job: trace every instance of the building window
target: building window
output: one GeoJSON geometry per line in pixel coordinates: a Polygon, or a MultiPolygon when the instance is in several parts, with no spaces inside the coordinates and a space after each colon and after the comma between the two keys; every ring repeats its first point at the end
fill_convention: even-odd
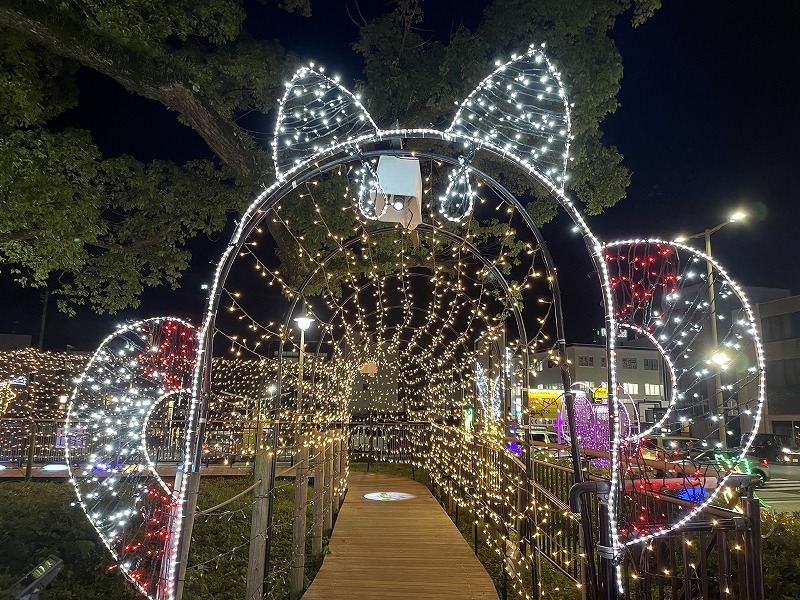
{"type": "Polygon", "coordinates": [[[645,396],[656,396],[661,397],[662,391],[662,387],[660,384],[656,384],[644,383],[645,396]]]}
{"type": "Polygon", "coordinates": [[[800,338],[800,312],[794,312],[790,313],[782,314],[762,318],[761,323],[763,342],[772,342],[790,339],[800,338]]]}
{"type": "Polygon", "coordinates": [[[536,364],[536,371],[541,372],[543,371],[544,365],[543,361],[537,361],[536,364]]]}
{"type": "Polygon", "coordinates": [[[621,383],[624,392],[632,396],[638,395],[639,391],[639,385],[634,383],[621,383]]]}
{"type": "Polygon", "coordinates": [[[643,358],[643,366],[644,370],[657,371],[658,369],[658,359],[653,359],[643,358]]]}
{"type": "Polygon", "coordinates": [[[623,369],[637,369],[637,358],[621,358],[621,364],[623,369]]]}
{"type": "Polygon", "coordinates": [[[769,407],[769,413],[776,415],[797,413],[800,405],[800,358],[785,359],[768,361],[766,365],[767,375],[767,395],[769,407]]]}
{"type": "Polygon", "coordinates": [[[594,356],[578,356],[578,366],[585,367],[594,367],[594,356]]]}
{"type": "Polygon", "coordinates": [[[600,360],[600,367],[602,368],[606,368],[606,357],[601,357],[600,360]]]}

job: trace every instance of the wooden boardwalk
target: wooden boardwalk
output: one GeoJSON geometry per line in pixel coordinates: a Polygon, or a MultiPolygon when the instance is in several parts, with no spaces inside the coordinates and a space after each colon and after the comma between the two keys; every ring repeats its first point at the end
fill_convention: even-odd
{"type": "Polygon", "coordinates": [[[498,596],[490,577],[456,527],[425,486],[405,478],[363,473],[351,473],[348,480],[348,492],[337,519],[330,544],[330,551],[316,577],[304,595],[302,600],[371,599],[454,599],[497,600],[498,596]],[[408,499],[391,501],[366,499],[366,493],[397,492],[414,496],[408,499]]]}

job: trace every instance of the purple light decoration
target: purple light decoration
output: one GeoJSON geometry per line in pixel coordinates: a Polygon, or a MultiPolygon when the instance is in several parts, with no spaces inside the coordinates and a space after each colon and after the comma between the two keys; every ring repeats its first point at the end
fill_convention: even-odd
{"type": "Polygon", "coordinates": [[[562,409],[557,411],[557,444],[561,445],[563,442],[563,433],[564,421],[562,415],[563,406],[562,409]]]}
{"type": "Polygon", "coordinates": [[[522,454],[522,450],[518,443],[514,441],[512,441],[507,443],[507,449],[509,450],[516,455],[519,456],[522,454]]]}
{"type": "MultiPolygon", "coordinates": [[[[600,452],[609,452],[610,446],[610,426],[608,412],[608,406],[605,402],[598,404],[594,404],[583,394],[575,392],[573,404],[578,447],[582,450],[588,449],[600,452]]],[[[631,430],[631,420],[628,412],[624,405],[618,401],[618,417],[621,423],[621,430],[623,437],[629,437],[631,430]]],[[[609,459],[599,458],[591,460],[593,466],[601,468],[608,468],[610,464],[609,459]]],[[[562,412],[567,409],[562,403],[562,412]]],[[[568,432],[568,424],[564,423],[564,426],[568,432]]]]}

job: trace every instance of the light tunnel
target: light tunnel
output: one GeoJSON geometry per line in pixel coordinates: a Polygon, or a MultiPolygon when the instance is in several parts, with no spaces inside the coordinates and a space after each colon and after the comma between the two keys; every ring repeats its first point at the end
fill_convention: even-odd
{"type": "MultiPolygon", "coordinates": [[[[461,470],[452,460],[451,438],[461,440],[465,432],[465,409],[471,407],[480,422],[478,428],[503,447],[508,436],[515,436],[523,446],[528,419],[527,390],[533,385],[532,353],[541,353],[562,363],[564,347],[563,318],[557,272],[542,234],[520,201],[498,182],[475,167],[471,171],[477,192],[474,217],[456,224],[437,218],[433,209],[411,233],[400,224],[381,223],[362,218],[354,207],[352,174],[359,165],[386,155],[418,158],[426,183],[424,198],[434,198],[449,168],[460,165],[458,158],[438,153],[388,148],[341,157],[316,167],[261,199],[221,265],[209,307],[201,365],[199,424],[213,419],[208,401],[215,386],[211,357],[231,355],[267,365],[270,375],[259,382],[276,388],[267,417],[271,430],[261,440],[273,457],[288,448],[298,453],[298,440],[305,440],[310,450],[341,433],[345,425],[368,414],[390,423],[405,422],[428,426],[423,435],[417,427],[407,440],[413,450],[404,457],[430,469],[435,478],[450,478],[461,470]],[[305,334],[302,394],[298,394],[300,336],[293,319],[302,314],[312,315],[316,323],[305,334]],[[285,273],[269,225],[292,245],[298,273],[285,273]],[[491,382],[487,397],[480,398],[475,366],[480,365],[491,382]],[[378,368],[374,380],[362,373],[370,364],[378,368]],[[359,394],[358,384],[370,386],[368,394],[359,394]],[[489,402],[499,403],[496,411],[486,409],[489,402]]],[[[500,509],[487,498],[481,509],[490,523],[502,513],[521,523],[528,508],[500,509]]],[[[189,430],[188,453],[198,465],[204,432],[189,430]]],[[[563,368],[564,389],[570,389],[569,373],[563,368]]],[[[499,489],[489,494],[493,499],[508,492],[499,489]]]]}
{"type": "MultiPolygon", "coordinates": [[[[264,232],[263,221],[250,229],[257,235],[244,238],[218,291],[219,305],[214,322],[217,347],[229,345],[240,356],[283,359],[284,354],[298,355],[298,334],[291,320],[305,310],[316,316],[317,324],[304,351],[316,358],[324,354],[335,367],[353,374],[367,362],[398,366],[398,376],[412,387],[423,381],[456,380],[467,395],[474,390],[474,365],[479,346],[491,340],[496,358],[502,354],[497,345],[501,332],[527,372],[529,353],[554,346],[560,327],[553,292],[558,283],[538,228],[520,242],[515,234],[518,224],[527,225],[514,206],[505,201],[510,194],[493,181],[487,190],[495,213],[503,213],[504,221],[496,221],[492,233],[459,229],[451,225],[422,223],[415,231],[420,247],[402,227],[358,221],[348,240],[336,240],[324,255],[316,248],[305,248],[301,233],[292,234],[298,245],[300,256],[311,256],[308,275],[295,287],[286,282],[274,264],[273,247],[257,237],[259,229],[264,232]],[[257,283],[265,282],[272,300],[280,295],[271,291],[277,289],[289,300],[284,309],[267,312],[259,305],[257,283]],[[521,247],[519,264],[509,267],[504,251],[510,235],[521,247]]],[[[326,210],[315,192],[313,176],[294,193],[305,198],[307,213],[352,212],[350,202],[334,202],[334,208],[326,210]]],[[[285,226],[287,219],[274,209],[262,208],[260,212],[285,226]]],[[[289,397],[292,377],[280,377],[281,394],[289,397]]],[[[347,165],[337,164],[329,169],[343,178],[347,165]]],[[[316,225],[331,231],[323,216],[319,216],[316,225]]],[[[292,202],[286,198],[272,202],[276,206],[292,202]]],[[[437,163],[455,160],[436,155],[437,163]]],[[[342,383],[342,394],[347,394],[348,384],[342,383]]],[[[465,398],[458,398],[461,409],[465,398]]]]}

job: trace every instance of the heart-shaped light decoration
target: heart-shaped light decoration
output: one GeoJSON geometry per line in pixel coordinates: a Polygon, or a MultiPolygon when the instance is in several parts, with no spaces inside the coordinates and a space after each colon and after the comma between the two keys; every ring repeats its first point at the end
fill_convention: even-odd
{"type": "Polygon", "coordinates": [[[749,444],[725,451],[721,448],[738,433],[757,431],[764,399],[764,356],[753,313],[742,290],[712,258],[688,246],[660,240],[631,240],[605,244],[604,250],[614,301],[613,309],[619,327],[633,331],[645,345],[657,350],[663,360],[646,366],[632,363],[630,358],[617,359],[615,364],[620,382],[625,382],[626,369],[658,368],[663,375],[667,405],[662,417],[638,434],[622,436],[614,442],[619,450],[619,463],[614,466],[620,484],[611,494],[620,494],[617,533],[620,544],[636,544],[677,529],[696,514],[698,509],[713,502],[729,477],[735,470],[728,465],[745,464],[749,444]],[[694,506],[678,514],[651,509],[651,503],[638,502],[635,490],[652,490],[689,499],[694,506]]]}
{"type": "Polygon", "coordinates": [[[174,503],[172,489],[157,474],[146,443],[153,433],[148,431],[148,422],[154,411],[159,411],[164,401],[189,390],[196,362],[195,353],[197,329],[191,325],[173,318],[153,318],[121,328],[104,340],[77,381],[68,415],[66,452],[71,478],[81,506],[114,558],[114,563],[141,593],[156,598],[174,503]]]}

